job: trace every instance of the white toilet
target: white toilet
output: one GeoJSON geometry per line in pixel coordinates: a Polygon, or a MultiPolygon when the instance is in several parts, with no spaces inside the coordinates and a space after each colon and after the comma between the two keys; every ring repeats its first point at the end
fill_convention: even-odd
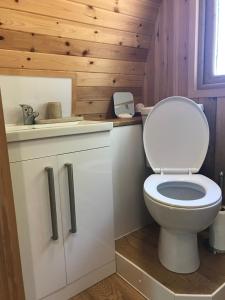
{"type": "Polygon", "coordinates": [[[209,141],[209,129],[207,120],[201,108],[193,101],[183,97],[170,97],[157,104],[147,118],[144,127],[143,140],[144,138],[144,146],[147,159],[155,174],[148,177],[144,184],[144,196],[146,205],[150,213],[157,223],[161,226],[158,251],[160,262],[168,269],[174,272],[181,273],[190,273],[196,271],[200,264],[197,239],[197,232],[204,230],[213,222],[221,206],[221,191],[219,187],[215,182],[204,176],[197,173],[201,167],[205,158],[207,152],[209,141]]]}

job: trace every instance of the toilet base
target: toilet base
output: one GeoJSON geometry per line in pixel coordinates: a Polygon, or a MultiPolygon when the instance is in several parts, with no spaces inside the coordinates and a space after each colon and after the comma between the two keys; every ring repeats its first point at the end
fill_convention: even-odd
{"type": "Polygon", "coordinates": [[[182,232],[169,229],[166,229],[161,227],[160,232],[158,253],[160,261],[164,267],[171,271],[178,273],[191,273],[195,271],[199,268],[200,264],[199,254],[198,250],[197,233],[182,232]]]}

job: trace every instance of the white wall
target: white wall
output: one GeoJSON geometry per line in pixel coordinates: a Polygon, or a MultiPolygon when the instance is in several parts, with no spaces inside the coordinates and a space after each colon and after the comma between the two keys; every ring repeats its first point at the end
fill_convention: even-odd
{"type": "Polygon", "coordinates": [[[115,127],[112,131],[111,135],[112,141],[112,149],[113,155],[112,159],[113,163],[113,175],[114,209],[115,237],[117,239],[153,221],[152,220],[145,206],[143,196],[143,185],[145,177],[145,159],[143,147],[142,132],[142,125],[132,125],[130,126],[115,127]]]}
{"type": "Polygon", "coordinates": [[[72,90],[72,79],[66,78],[53,78],[37,77],[15,76],[10,76],[0,75],[0,85],[2,97],[4,114],[5,119],[5,123],[16,123],[23,124],[22,111],[18,104],[27,104],[31,105],[34,109],[40,113],[40,118],[46,118],[46,103],[52,101],[60,101],[62,104],[62,108],[63,116],[71,116],[72,90]]]}

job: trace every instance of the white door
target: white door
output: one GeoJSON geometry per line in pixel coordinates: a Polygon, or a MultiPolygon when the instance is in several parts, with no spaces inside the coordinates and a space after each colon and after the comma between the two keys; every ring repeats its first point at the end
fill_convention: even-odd
{"type": "Polygon", "coordinates": [[[71,283],[86,274],[114,260],[113,212],[112,177],[111,155],[109,147],[92,150],[84,151],[72,154],[62,155],[58,156],[60,173],[60,189],[62,213],[65,253],[67,276],[67,283],[71,283]],[[71,163],[72,165],[75,202],[75,209],[72,213],[75,212],[76,220],[71,216],[71,211],[70,200],[73,193],[69,193],[69,181],[68,172],[71,172],[71,163]],[[75,220],[76,225],[70,224],[75,220]],[[71,228],[75,229],[73,234],[71,228]]]}
{"type": "Polygon", "coordinates": [[[11,163],[11,171],[16,212],[23,273],[27,300],[40,299],[66,285],[66,279],[64,249],[62,233],[62,225],[60,207],[57,158],[55,157],[43,158],[14,163],[11,163]],[[51,186],[51,198],[50,198],[49,183],[51,186]],[[52,184],[52,178],[54,180],[55,188],[52,184]],[[50,206],[50,199],[53,200],[50,206]],[[45,168],[49,167],[48,172],[45,168]],[[55,202],[54,199],[54,192],[55,194],[55,202]],[[55,240],[52,239],[53,235],[55,240]]]}

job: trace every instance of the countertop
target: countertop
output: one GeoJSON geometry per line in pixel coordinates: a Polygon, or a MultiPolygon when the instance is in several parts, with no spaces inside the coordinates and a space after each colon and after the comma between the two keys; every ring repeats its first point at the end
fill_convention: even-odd
{"type": "Polygon", "coordinates": [[[113,127],[125,126],[132,125],[142,124],[142,120],[141,116],[137,116],[129,119],[125,118],[121,119],[123,118],[115,118],[105,119],[103,120],[99,118],[93,119],[96,120],[101,120],[105,122],[111,122],[113,123],[113,127]]]}
{"type": "Polygon", "coordinates": [[[19,141],[39,139],[60,136],[74,135],[81,134],[92,133],[104,131],[108,131],[112,130],[113,126],[113,122],[99,121],[92,121],[85,120],[83,121],[64,123],[45,124],[31,125],[10,125],[6,126],[6,130],[7,142],[14,142],[19,141]]]}
{"type": "Polygon", "coordinates": [[[82,134],[94,132],[105,131],[111,130],[114,127],[142,124],[142,118],[139,116],[129,119],[125,118],[123,119],[119,118],[103,119],[98,118],[75,122],[63,123],[46,124],[30,125],[12,125],[6,126],[6,133],[8,142],[13,142],[17,141],[37,139],[58,136],[67,135],[82,134]]]}

